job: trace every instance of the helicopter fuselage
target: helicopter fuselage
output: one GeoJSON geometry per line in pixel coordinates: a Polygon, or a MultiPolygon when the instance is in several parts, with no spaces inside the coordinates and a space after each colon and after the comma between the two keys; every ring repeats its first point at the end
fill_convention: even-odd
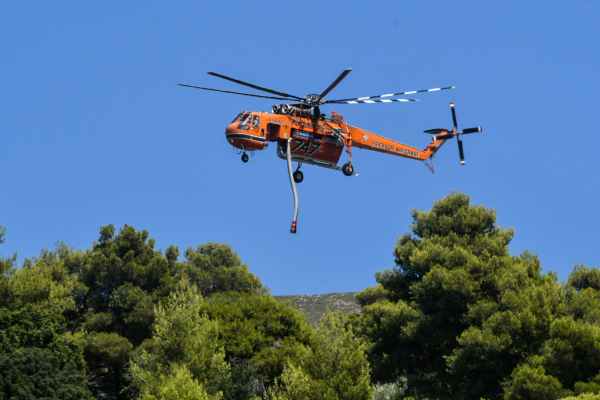
{"type": "Polygon", "coordinates": [[[445,140],[437,140],[435,136],[430,144],[424,149],[418,149],[347,124],[342,117],[334,111],[331,118],[308,118],[295,115],[276,114],[272,113],[243,111],[227,126],[225,134],[229,144],[245,152],[266,149],[271,141],[278,143],[280,148],[285,147],[287,141],[291,138],[291,152],[296,161],[315,161],[332,165],[337,164],[345,147],[350,156],[352,147],[356,147],[380,152],[417,160],[426,160],[439,149],[445,140]]]}

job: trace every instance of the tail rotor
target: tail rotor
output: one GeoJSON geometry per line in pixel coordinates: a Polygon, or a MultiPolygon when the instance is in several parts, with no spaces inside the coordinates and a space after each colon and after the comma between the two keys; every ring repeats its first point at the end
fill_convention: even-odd
{"type": "Polygon", "coordinates": [[[470,134],[482,131],[482,127],[469,128],[459,131],[457,121],[454,103],[450,103],[454,127],[451,131],[444,129],[432,129],[423,132],[437,135],[433,137],[436,140],[444,140],[451,139],[455,137],[457,138],[457,141],[461,165],[465,165],[465,160],[462,139],[460,139],[460,135],[470,134]]]}

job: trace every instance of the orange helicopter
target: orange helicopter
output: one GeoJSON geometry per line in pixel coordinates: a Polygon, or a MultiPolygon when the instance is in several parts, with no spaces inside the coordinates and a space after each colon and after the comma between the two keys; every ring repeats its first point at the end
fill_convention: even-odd
{"type": "Polygon", "coordinates": [[[432,161],[436,153],[448,139],[457,138],[461,165],[465,164],[461,135],[483,131],[481,127],[458,130],[454,104],[450,103],[454,125],[454,129],[434,129],[423,131],[433,135],[431,143],[424,149],[418,149],[347,124],[343,117],[334,110],[330,116],[320,112],[320,106],[328,104],[353,104],[406,102],[419,101],[415,99],[392,98],[403,95],[452,89],[456,87],[447,87],[337,100],[325,100],[324,97],[342,81],[352,69],[348,68],[321,94],[311,94],[305,97],[296,96],[262,87],[212,72],[208,74],[275,95],[279,97],[229,91],[183,84],[178,85],[199,89],[286,101],[286,103],[273,106],[272,113],[243,111],[226,128],[225,135],[228,142],[236,148],[240,149],[242,161],[246,163],[249,159],[248,153],[267,148],[270,142],[275,142],[277,154],[280,158],[287,160],[289,175],[294,195],[295,205],[294,217],[290,233],[296,233],[297,227],[298,201],[295,183],[303,182],[303,174],[299,169],[304,163],[341,171],[346,176],[357,175],[352,164],[352,148],[355,147],[422,161],[434,172],[432,161]],[[348,154],[347,163],[340,167],[338,163],[344,149],[348,154]],[[298,162],[298,167],[292,173],[292,161],[298,162]]]}

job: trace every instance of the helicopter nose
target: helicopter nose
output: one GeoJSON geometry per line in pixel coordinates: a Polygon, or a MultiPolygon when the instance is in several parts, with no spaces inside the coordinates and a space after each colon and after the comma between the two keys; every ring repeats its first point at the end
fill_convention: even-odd
{"type": "Polygon", "coordinates": [[[233,132],[237,131],[237,124],[235,123],[230,123],[226,128],[226,132],[233,132]]]}

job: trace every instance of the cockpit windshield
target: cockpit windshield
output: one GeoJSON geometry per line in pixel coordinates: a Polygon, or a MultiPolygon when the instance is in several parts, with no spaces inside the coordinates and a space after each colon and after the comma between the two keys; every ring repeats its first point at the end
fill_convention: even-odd
{"type": "MultiPolygon", "coordinates": [[[[250,117],[251,114],[249,113],[240,113],[232,122],[232,123],[237,122],[243,122],[250,117]]],[[[250,123],[250,121],[247,121],[247,123],[250,123]]]]}

